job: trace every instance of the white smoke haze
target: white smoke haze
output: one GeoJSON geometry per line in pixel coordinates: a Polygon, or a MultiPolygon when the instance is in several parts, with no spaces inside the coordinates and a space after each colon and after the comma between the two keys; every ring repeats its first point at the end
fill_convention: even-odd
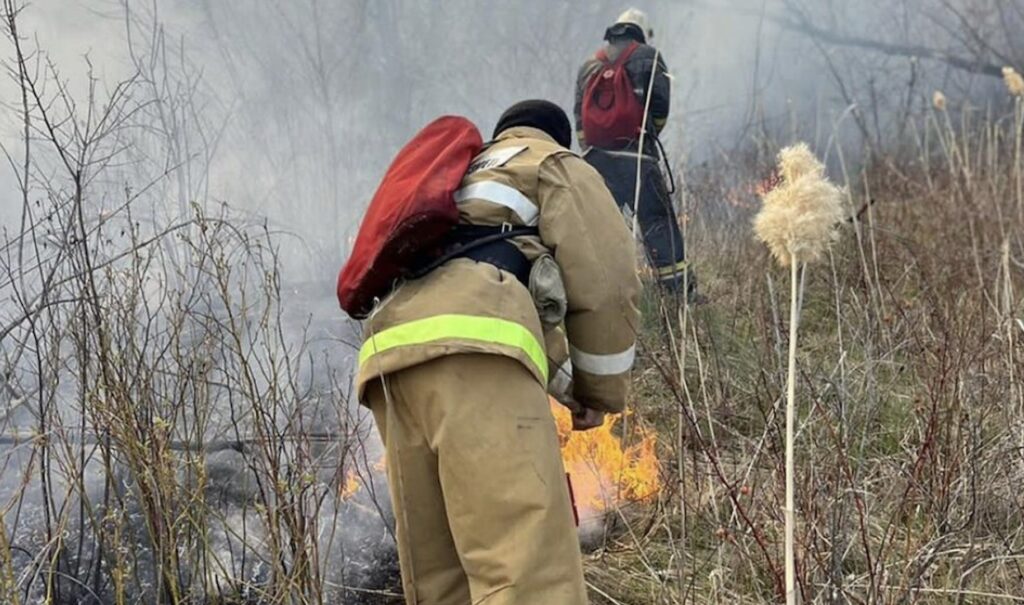
{"type": "MultiPolygon", "coordinates": [[[[55,589],[57,603],[151,602],[178,597],[156,570],[171,565],[195,598],[228,595],[248,603],[276,597],[262,589],[306,564],[309,595],[355,601],[394,587],[395,567],[385,483],[376,467],[381,454],[369,413],[352,402],[349,389],[359,331],[336,308],[334,281],[364,209],[394,152],[420,127],[441,113],[465,114],[487,135],[504,107],[524,98],[549,98],[571,111],[576,68],[598,45],[624,3],[521,0],[513,3],[325,0],[38,0],[15,8],[27,76],[38,83],[39,100],[30,99],[30,153],[26,156],[21,78],[14,44],[5,37],[0,134],[6,161],[0,164],[0,462],[0,504],[17,571],[15,594],[28,603],[55,589]],[[154,512],[176,485],[198,487],[167,507],[179,516],[163,519],[154,512]],[[113,117],[95,139],[81,140],[83,126],[109,111],[113,117]],[[62,152],[70,151],[87,166],[77,183],[62,152]],[[340,489],[353,471],[365,486],[350,497],[340,489]],[[45,565],[57,552],[70,553],[54,574],[45,565]],[[306,543],[316,544],[314,561],[300,560],[306,543]],[[200,543],[205,554],[192,559],[187,547],[200,543]],[[111,579],[117,566],[132,580],[111,579]]],[[[663,139],[678,174],[711,165],[737,166],[748,148],[770,159],[770,142],[810,141],[832,162],[838,145],[881,150],[903,130],[910,116],[930,111],[933,90],[942,90],[955,110],[986,109],[1003,84],[983,67],[1024,58],[1020,12],[991,16],[998,1],[872,0],[865,2],[764,0],[638,1],[647,10],[674,81],[673,113],[663,139]],[[987,43],[955,39],[948,28],[962,11],[977,21],[987,43]],[[907,51],[922,45],[947,51],[940,58],[907,51]],[[800,33],[824,30],[840,43],[829,44],[800,33]],[[865,48],[861,39],[898,43],[901,47],[865,48]],[[969,58],[978,70],[951,64],[949,58],[969,58]]]]}
{"type": "MultiPolygon", "coordinates": [[[[527,1],[497,7],[464,0],[440,4],[415,1],[266,3],[255,0],[195,1],[40,0],[25,9],[22,28],[39,43],[77,93],[85,88],[85,57],[89,58],[99,82],[108,86],[134,73],[124,13],[127,5],[137,21],[132,43],[138,55],[150,46],[146,29],[156,23],[165,37],[159,51],[193,78],[201,112],[195,118],[207,126],[212,161],[204,196],[267,216],[305,242],[296,249],[297,269],[318,280],[344,257],[344,245],[393,152],[416,130],[439,113],[457,113],[472,118],[487,135],[503,108],[524,97],[545,97],[571,109],[575,70],[600,44],[604,29],[623,7],[619,2],[576,3],[527,1]]],[[[644,2],[655,30],[654,44],[661,50],[674,76],[674,112],[664,139],[672,155],[702,161],[742,144],[755,123],[763,122],[790,138],[813,135],[823,143],[834,134],[832,126],[852,103],[859,107],[870,136],[882,136],[899,114],[911,76],[917,81],[915,109],[936,87],[967,102],[993,83],[991,77],[953,71],[941,62],[831,47],[832,63],[823,59],[815,42],[779,25],[779,19],[800,23],[793,5],[841,33],[922,44],[943,35],[942,23],[926,18],[938,1],[798,2],[779,0],[707,0],[644,2]]],[[[16,115],[9,115],[3,126],[8,141],[18,130],[16,115]]],[[[10,218],[13,205],[4,203],[4,216],[10,218]]],[[[7,103],[15,97],[5,81],[7,103]]]]}

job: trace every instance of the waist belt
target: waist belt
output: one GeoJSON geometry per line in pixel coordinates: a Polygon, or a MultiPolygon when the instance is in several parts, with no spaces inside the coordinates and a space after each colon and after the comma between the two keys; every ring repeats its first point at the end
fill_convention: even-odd
{"type": "Polygon", "coordinates": [[[623,149],[621,150],[595,147],[591,147],[584,153],[584,157],[592,152],[597,153],[601,153],[609,156],[616,157],[626,158],[636,162],[639,155],[644,161],[656,162],[659,160],[656,156],[631,150],[623,149]]]}
{"type": "Polygon", "coordinates": [[[459,225],[446,237],[444,251],[441,256],[420,269],[412,272],[411,277],[418,279],[451,260],[465,258],[490,264],[515,276],[527,288],[532,264],[518,247],[509,240],[514,237],[539,235],[539,229],[535,227],[523,227],[513,228],[506,226],[459,225]]]}

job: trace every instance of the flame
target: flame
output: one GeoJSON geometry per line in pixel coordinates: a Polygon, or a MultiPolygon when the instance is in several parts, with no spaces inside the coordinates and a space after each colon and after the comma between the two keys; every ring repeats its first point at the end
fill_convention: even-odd
{"type": "Polygon", "coordinates": [[[340,485],[339,494],[341,500],[347,500],[356,494],[362,487],[362,482],[355,469],[351,469],[347,472],[345,480],[341,486],[340,485]]]}
{"type": "MultiPolygon", "coordinates": [[[[363,486],[364,482],[363,478],[366,474],[361,474],[356,468],[352,467],[346,472],[344,480],[338,489],[339,498],[344,501],[353,497],[360,492],[363,486]]],[[[375,476],[386,472],[386,455],[382,453],[378,459],[369,468],[370,476],[375,476]]]]}
{"type": "MultiPolygon", "coordinates": [[[[583,525],[602,519],[604,514],[625,503],[646,502],[655,497],[661,488],[658,459],[656,453],[656,435],[652,430],[640,425],[635,425],[635,434],[640,439],[624,448],[620,438],[615,435],[615,428],[622,416],[613,417],[602,426],[585,432],[572,431],[571,412],[551,397],[550,405],[558,433],[564,467],[570,476],[576,505],[583,525]]],[[[349,469],[338,492],[342,500],[350,499],[363,488],[363,481],[355,469],[349,469]]],[[[386,458],[382,455],[372,467],[375,472],[384,472],[386,458]]]]}
{"type": "Polygon", "coordinates": [[[555,419],[562,449],[563,463],[571,478],[575,499],[583,522],[601,517],[607,512],[624,503],[650,501],[660,490],[659,466],[655,448],[656,436],[653,431],[642,426],[636,426],[637,442],[624,448],[619,437],[613,433],[621,415],[610,419],[603,426],[584,432],[572,432],[571,412],[551,398],[551,410],[555,419]]]}

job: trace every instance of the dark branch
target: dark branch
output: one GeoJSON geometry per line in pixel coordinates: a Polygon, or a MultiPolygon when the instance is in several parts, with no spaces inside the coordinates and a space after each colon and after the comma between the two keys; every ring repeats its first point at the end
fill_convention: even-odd
{"type": "Polygon", "coordinates": [[[920,45],[908,45],[891,43],[847,34],[817,26],[801,14],[798,20],[776,15],[767,17],[782,28],[806,35],[827,44],[870,50],[893,56],[898,56],[936,60],[958,69],[973,73],[1002,78],[1002,66],[976,58],[969,58],[942,50],[920,45]]]}
{"type": "MultiPolygon", "coordinates": [[[[791,2],[785,1],[785,5],[796,17],[785,16],[776,12],[765,12],[763,18],[786,30],[805,35],[824,44],[869,50],[892,56],[928,59],[944,63],[952,67],[972,73],[1001,78],[1003,66],[978,58],[967,57],[948,51],[921,45],[897,44],[848,34],[814,24],[802,10],[791,2]]],[[[762,19],[762,11],[753,11],[740,7],[733,7],[731,11],[762,19]]],[[[701,0],[694,0],[694,4],[709,9],[722,9],[719,5],[701,0]]]]}

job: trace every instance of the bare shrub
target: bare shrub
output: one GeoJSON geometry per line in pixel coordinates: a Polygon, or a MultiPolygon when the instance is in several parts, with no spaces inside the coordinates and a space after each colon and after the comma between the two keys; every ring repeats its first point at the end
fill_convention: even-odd
{"type": "Polygon", "coordinates": [[[367,414],[347,401],[350,346],[338,341],[316,343],[309,334],[310,310],[291,311],[280,273],[279,235],[223,206],[213,208],[195,198],[204,187],[182,173],[197,174],[209,155],[186,153],[188,137],[202,140],[202,122],[189,122],[192,99],[168,82],[189,73],[135,54],[139,72],[104,95],[90,72],[85,72],[85,99],[76,96],[57,66],[28,50],[17,28],[20,7],[10,0],[3,7],[5,32],[15,51],[8,68],[21,90],[22,148],[5,150],[17,170],[23,208],[18,229],[5,229],[0,246],[0,293],[14,302],[0,318],[3,407],[0,447],[3,522],[0,528],[0,598],[11,603],[203,602],[229,600],[275,603],[326,602],[382,579],[355,576],[388,573],[392,548],[386,527],[387,507],[374,489],[363,447],[371,431],[367,414]],[[342,496],[345,478],[360,467],[370,487],[354,498],[342,496]]]}

